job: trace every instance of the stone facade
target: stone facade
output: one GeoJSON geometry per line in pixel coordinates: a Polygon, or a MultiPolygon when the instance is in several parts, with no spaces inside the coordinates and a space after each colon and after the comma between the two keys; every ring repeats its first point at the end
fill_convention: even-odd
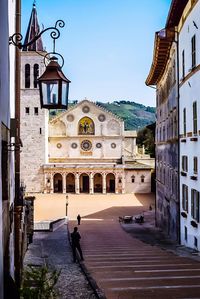
{"type": "Polygon", "coordinates": [[[180,21],[178,28],[179,34],[179,52],[180,68],[179,72],[180,76],[180,108],[179,112],[180,126],[180,137],[179,141],[180,147],[180,194],[181,244],[195,249],[196,250],[200,251],[200,166],[200,100],[199,96],[200,90],[199,86],[200,74],[200,53],[199,42],[200,34],[198,29],[200,25],[199,19],[200,9],[200,1],[189,1],[183,13],[185,17],[184,22],[180,21]]]}
{"type": "Polygon", "coordinates": [[[43,59],[40,55],[35,52],[28,52],[22,51],[21,54],[21,128],[21,138],[23,145],[21,153],[21,180],[25,182],[26,190],[30,192],[42,192],[43,188],[43,170],[42,165],[46,162],[48,157],[47,153],[48,131],[48,114],[47,110],[40,108],[40,103],[39,90],[37,86],[34,87],[34,66],[37,65],[39,66],[38,71],[38,76],[44,72],[44,64],[43,59]],[[27,66],[27,64],[30,68],[30,87],[25,87],[25,77],[28,75],[24,73],[27,66]]]}
{"type": "Polygon", "coordinates": [[[49,126],[49,137],[48,154],[49,162],[44,165],[44,175],[45,193],[61,192],[65,193],[74,192],[78,194],[82,192],[95,193],[106,193],[113,192],[118,193],[133,192],[146,193],[151,191],[151,166],[148,165],[153,161],[148,155],[144,155],[138,154],[136,144],[136,137],[137,135],[135,131],[124,131],[124,125],[123,121],[111,113],[91,102],[85,99],[62,114],[50,121],[49,126]],[[148,163],[143,165],[141,162],[142,158],[147,159],[148,163]]]}
{"type": "Polygon", "coordinates": [[[174,29],[166,27],[166,29],[156,33],[154,48],[154,54],[152,66],[148,77],[146,81],[146,85],[156,85],[156,114],[157,118],[156,123],[155,141],[156,147],[156,224],[169,235],[170,238],[178,241],[180,234],[180,214],[178,172],[179,163],[178,156],[178,89],[177,82],[178,78],[177,59],[177,39],[174,29]]]}

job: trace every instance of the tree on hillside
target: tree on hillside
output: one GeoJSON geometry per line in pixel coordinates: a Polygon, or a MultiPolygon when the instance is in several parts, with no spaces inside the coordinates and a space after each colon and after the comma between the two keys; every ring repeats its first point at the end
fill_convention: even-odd
{"type": "Polygon", "coordinates": [[[137,144],[140,148],[141,147],[144,145],[145,149],[145,153],[148,154],[153,158],[155,157],[155,143],[153,130],[150,129],[146,127],[138,131],[137,136],[137,144]]]}

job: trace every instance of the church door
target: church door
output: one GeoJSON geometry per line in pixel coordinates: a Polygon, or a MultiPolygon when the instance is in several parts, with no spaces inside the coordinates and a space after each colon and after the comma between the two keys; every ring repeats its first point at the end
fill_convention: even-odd
{"type": "Polygon", "coordinates": [[[110,179],[110,192],[115,192],[115,180],[110,179]]]}
{"type": "Polygon", "coordinates": [[[83,176],[83,192],[85,193],[89,193],[89,176],[83,176]]]}
{"type": "Polygon", "coordinates": [[[58,173],[54,175],[54,192],[57,193],[62,193],[63,189],[62,182],[62,175],[58,173]]]}

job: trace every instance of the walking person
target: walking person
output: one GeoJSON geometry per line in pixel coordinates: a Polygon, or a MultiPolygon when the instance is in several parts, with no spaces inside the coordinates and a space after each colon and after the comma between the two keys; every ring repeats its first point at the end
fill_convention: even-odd
{"type": "Polygon", "coordinates": [[[79,213],[77,217],[78,225],[80,225],[81,217],[79,213]]]}
{"type": "Polygon", "coordinates": [[[73,262],[76,262],[76,257],[77,259],[76,253],[76,249],[77,249],[80,255],[81,259],[81,261],[85,260],[83,258],[82,249],[81,251],[80,241],[81,237],[78,231],[78,228],[76,227],[74,227],[74,231],[71,234],[72,247],[73,257],[73,262]]]}

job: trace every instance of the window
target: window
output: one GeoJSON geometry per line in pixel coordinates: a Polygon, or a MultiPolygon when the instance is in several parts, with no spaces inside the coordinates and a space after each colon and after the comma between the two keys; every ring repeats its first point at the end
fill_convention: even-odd
{"type": "Polygon", "coordinates": [[[193,102],[193,134],[196,135],[197,135],[197,102],[193,102]]]}
{"type": "Polygon", "coordinates": [[[165,126],[163,126],[163,141],[165,141],[165,126]]]}
{"type": "Polygon", "coordinates": [[[192,53],[192,70],[196,65],[196,36],[194,35],[191,40],[191,45],[192,51],[191,55],[192,53]]]}
{"type": "Polygon", "coordinates": [[[186,156],[182,156],[182,171],[183,171],[187,172],[188,170],[188,157],[186,156]]]}
{"type": "Polygon", "coordinates": [[[25,67],[25,88],[30,88],[30,64],[26,64],[25,67]]]}
{"type": "Polygon", "coordinates": [[[136,182],[135,181],[135,177],[134,174],[131,178],[132,183],[136,182]]]}
{"type": "Polygon", "coordinates": [[[195,236],[194,238],[194,246],[197,247],[198,247],[198,240],[195,236]]]}
{"type": "Polygon", "coordinates": [[[182,208],[183,210],[188,212],[188,186],[187,186],[184,184],[182,184],[182,208]]]}
{"type": "Polygon", "coordinates": [[[183,111],[183,135],[186,136],[186,108],[184,108],[183,111]]]}
{"type": "Polygon", "coordinates": [[[193,160],[193,170],[194,174],[197,174],[198,172],[198,157],[194,157],[193,160]]]}
{"type": "Polygon", "coordinates": [[[30,114],[30,108],[29,107],[25,107],[25,114],[28,115],[30,114]]]}
{"type": "Polygon", "coordinates": [[[38,107],[34,107],[34,114],[37,115],[38,115],[38,107]]]}
{"type": "Polygon", "coordinates": [[[199,199],[199,192],[197,190],[193,189],[191,189],[191,214],[194,219],[198,222],[199,222],[199,213],[200,209],[199,204],[200,204],[199,199]]]}
{"type": "Polygon", "coordinates": [[[42,128],[40,128],[40,134],[42,134],[42,128]]]}
{"type": "Polygon", "coordinates": [[[185,52],[183,49],[182,54],[182,78],[185,78],[185,52]]]}
{"type": "Polygon", "coordinates": [[[187,231],[187,227],[185,225],[185,240],[187,243],[187,234],[188,236],[187,231]]]}
{"type": "Polygon", "coordinates": [[[33,72],[34,76],[34,83],[33,81],[34,88],[37,88],[37,81],[39,74],[39,65],[38,64],[34,64],[34,68],[33,72]]]}
{"type": "Polygon", "coordinates": [[[145,176],[143,174],[141,177],[141,182],[144,183],[145,176]]]}

